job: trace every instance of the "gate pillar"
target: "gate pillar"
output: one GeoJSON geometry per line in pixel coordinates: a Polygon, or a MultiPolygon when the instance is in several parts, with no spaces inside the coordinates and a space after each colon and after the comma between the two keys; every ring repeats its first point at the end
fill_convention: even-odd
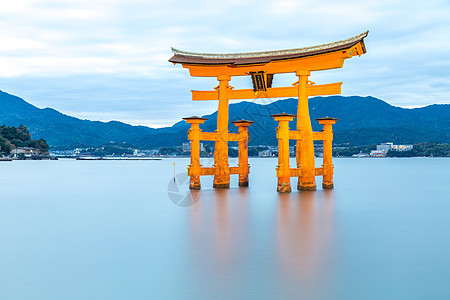
{"type": "Polygon", "coordinates": [[[191,125],[191,127],[188,131],[188,138],[191,143],[191,163],[188,167],[188,176],[190,176],[190,183],[189,188],[194,190],[198,190],[201,188],[200,181],[200,174],[201,170],[200,159],[200,134],[201,130],[199,127],[200,124],[203,124],[206,118],[196,117],[190,117],[186,118],[183,118],[187,123],[191,125]]]}
{"type": "Polygon", "coordinates": [[[322,187],[325,189],[334,189],[333,179],[334,167],[332,163],[332,147],[333,135],[332,126],[338,119],[327,117],[323,118],[316,119],[323,127],[322,131],[324,136],[323,139],[323,166],[322,164],[324,174],[323,179],[322,187]]]}
{"type": "Polygon", "coordinates": [[[294,120],[295,115],[290,114],[282,113],[281,114],[271,115],[278,123],[277,131],[278,147],[278,165],[276,169],[278,179],[277,190],[279,192],[291,192],[290,178],[289,151],[289,122],[294,120]]]}
{"type": "Polygon", "coordinates": [[[239,164],[238,162],[239,172],[239,187],[247,187],[248,185],[249,164],[248,163],[248,143],[249,137],[248,128],[254,121],[240,120],[231,122],[238,126],[238,134],[239,138],[238,147],[239,164]]]}

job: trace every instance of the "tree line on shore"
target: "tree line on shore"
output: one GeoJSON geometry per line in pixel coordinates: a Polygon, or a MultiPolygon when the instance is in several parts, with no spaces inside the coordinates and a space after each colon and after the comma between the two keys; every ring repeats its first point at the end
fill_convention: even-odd
{"type": "Polygon", "coordinates": [[[42,155],[48,155],[49,151],[49,146],[46,141],[42,138],[38,140],[34,139],[31,139],[31,135],[28,130],[26,126],[20,125],[17,127],[9,127],[5,125],[0,126],[0,156],[5,156],[10,155],[11,151],[17,148],[22,147],[29,147],[34,148],[39,150],[42,155]]]}
{"type": "MultiPolygon", "coordinates": [[[[435,142],[431,143],[420,143],[414,144],[412,150],[404,151],[399,151],[389,150],[386,154],[387,157],[450,157],[450,143],[442,143],[435,142]]],[[[374,144],[366,146],[344,147],[337,147],[333,149],[333,156],[342,157],[350,157],[353,155],[360,153],[365,153],[369,154],[372,150],[376,150],[376,145],[374,144]]]]}
{"type": "MultiPolygon", "coordinates": [[[[412,150],[406,151],[388,151],[386,155],[388,157],[450,157],[450,143],[439,143],[422,143],[414,144],[412,150]]],[[[333,156],[340,157],[350,157],[353,155],[360,153],[369,153],[373,150],[376,150],[376,144],[363,146],[338,146],[333,148],[333,156]]],[[[177,155],[188,154],[182,150],[181,145],[176,147],[164,147],[160,148],[159,154],[164,155],[177,155]]],[[[248,153],[249,157],[257,157],[261,151],[268,149],[260,146],[256,147],[249,146],[248,153]]],[[[209,145],[205,147],[205,151],[201,151],[201,156],[213,156],[213,149],[209,145]]],[[[238,151],[232,148],[229,148],[229,157],[238,157],[238,151]]],[[[317,152],[317,154],[321,152],[320,148],[317,152]]]]}

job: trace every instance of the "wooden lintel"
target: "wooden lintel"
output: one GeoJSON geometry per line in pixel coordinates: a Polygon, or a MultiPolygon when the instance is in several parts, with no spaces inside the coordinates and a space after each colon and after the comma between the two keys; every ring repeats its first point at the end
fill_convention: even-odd
{"type": "Polygon", "coordinates": [[[290,168],[290,177],[300,177],[301,175],[301,169],[299,168],[290,168]]]}
{"type": "MultiPolygon", "coordinates": [[[[302,172],[301,169],[302,168],[290,168],[290,177],[300,177],[302,172]]],[[[325,169],[322,167],[318,167],[320,168],[315,168],[315,176],[321,176],[325,175],[325,169]]]]}
{"type": "MultiPolygon", "coordinates": [[[[216,168],[214,167],[201,167],[200,170],[200,176],[209,175],[216,175],[216,168]]],[[[232,174],[240,174],[242,170],[241,167],[237,166],[233,166],[235,167],[229,167],[229,173],[232,174]]],[[[189,174],[187,175],[192,175],[190,174],[189,174]]]]}
{"type": "Polygon", "coordinates": [[[289,139],[292,140],[301,140],[301,138],[300,131],[292,130],[290,131],[289,132],[289,139]]]}
{"type": "Polygon", "coordinates": [[[228,141],[238,141],[236,142],[240,141],[241,137],[241,135],[237,133],[228,133],[228,141]]]}
{"type": "Polygon", "coordinates": [[[216,77],[220,75],[241,76],[245,76],[254,71],[264,71],[270,74],[287,73],[293,73],[299,70],[304,70],[315,71],[332,69],[342,67],[342,60],[349,58],[347,52],[350,48],[324,54],[310,56],[299,59],[289,59],[277,61],[273,61],[268,63],[255,65],[256,64],[242,65],[237,66],[233,65],[203,65],[182,63],[182,67],[189,69],[190,75],[197,77],[216,77]]]}
{"type": "Polygon", "coordinates": [[[239,171],[241,170],[240,167],[229,167],[229,173],[232,174],[238,174],[242,173],[239,171]]]}
{"type": "Polygon", "coordinates": [[[200,136],[199,140],[208,141],[215,141],[216,139],[217,134],[214,132],[200,132],[200,136]]]}
{"type": "Polygon", "coordinates": [[[342,82],[338,82],[338,83],[325,84],[319,85],[309,85],[307,88],[307,92],[308,96],[315,96],[326,95],[341,94],[341,88],[342,82]]]}
{"type": "Polygon", "coordinates": [[[325,175],[325,171],[323,167],[319,167],[321,168],[315,168],[315,176],[320,176],[325,175]]]}
{"type": "Polygon", "coordinates": [[[200,175],[215,175],[216,173],[216,168],[214,167],[203,167],[201,168],[200,169],[200,175]]]}
{"type": "MultiPolygon", "coordinates": [[[[278,87],[276,88],[270,88],[265,91],[261,91],[255,92],[251,89],[227,90],[227,96],[229,100],[245,99],[271,98],[279,98],[294,97],[298,97],[298,87],[278,87]]],[[[218,100],[218,91],[196,91],[192,90],[192,101],[214,100],[218,100]]]]}
{"type": "Polygon", "coordinates": [[[324,140],[325,138],[324,132],[313,132],[313,140],[324,140]]]}
{"type": "MultiPolygon", "coordinates": [[[[254,92],[252,89],[246,89],[228,90],[227,95],[229,100],[246,99],[271,98],[281,98],[298,97],[298,89],[297,85],[292,87],[282,87],[270,88],[265,91],[254,92]]],[[[307,87],[307,92],[308,96],[330,95],[337,94],[341,94],[341,88],[342,82],[338,82],[340,83],[336,83],[317,85],[311,85],[307,87]]],[[[219,94],[218,90],[212,91],[198,91],[192,90],[192,101],[214,100],[218,100],[219,94]]]]}
{"type": "Polygon", "coordinates": [[[218,92],[217,90],[213,91],[199,91],[191,90],[192,94],[192,99],[193,101],[212,100],[218,100],[218,92]]]}

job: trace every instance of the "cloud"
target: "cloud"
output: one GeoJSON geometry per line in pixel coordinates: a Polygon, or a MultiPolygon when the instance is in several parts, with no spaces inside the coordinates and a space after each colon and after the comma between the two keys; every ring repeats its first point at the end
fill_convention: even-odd
{"type": "MultiPolygon", "coordinates": [[[[450,90],[449,81],[450,22],[448,1],[431,0],[426,2],[396,1],[385,0],[366,2],[349,0],[344,2],[303,0],[299,1],[213,1],[85,0],[67,2],[42,0],[38,1],[25,0],[3,1],[0,16],[0,89],[16,94],[41,107],[49,106],[76,116],[100,120],[116,119],[132,123],[156,126],[170,125],[185,116],[212,112],[218,104],[213,101],[191,102],[189,93],[191,89],[209,90],[217,84],[213,78],[191,78],[186,69],[168,63],[171,46],[185,50],[224,53],[296,48],[341,40],[370,29],[366,42],[368,53],[361,57],[348,60],[342,69],[312,73],[312,80],[319,84],[343,81],[343,95],[372,95],[383,99],[394,105],[419,106],[434,103],[449,103],[450,90]]],[[[275,84],[279,86],[289,85],[297,80],[290,74],[276,77],[275,84]]],[[[249,78],[235,78],[231,83],[237,87],[248,88],[251,84],[249,78]]]]}

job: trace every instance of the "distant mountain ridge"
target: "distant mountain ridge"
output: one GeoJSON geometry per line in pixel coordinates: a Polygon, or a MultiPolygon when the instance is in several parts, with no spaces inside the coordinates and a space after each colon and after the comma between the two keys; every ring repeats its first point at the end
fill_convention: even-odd
{"type": "MultiPolygon", "coordinates": [[[[309,99],[310,113],[314,130],[318,131],[322,128],[314,119],[319,117],[330,116],[340,119],[334,127],[334,143],[349,143],[353,145],[364,145],[390,141],[398,143],[441,142],[450,143],[450,104],[430,105],[422,108],[408,109],[392,106],[378,98],[353,96],[349,97],[337,96],[317,97],[309,99]]],[[[63,114],[51,108],[39,109],[19,97],[0,91],[0,123],[10,126],[17,126],[21,124],[26,125],[34,138],[43,138],[53,147],[73,147],[85,145],[96,146],[112,141],[129,143],[141,148],[151,148],[165,146],[175,146],[187,141],[186,131],[189,127],[183,120],[170,127],[156,129],[143,126],[134,126],[116,121],[106,122],[83,120],[63,114]]],[[[297,99],[284,99],[265,105],[249,102],[239,102],[229,106],[230,123],[229,127],[230,131],[235,132],[237,128],[230,122],[239,119],[248,119],[256,122],[250,128],[250,144],[276,144],[275,131],[277,124],[269,115],[282,112],[296,114],[297,108],[297,99]]],[[[216,126],[217,112],[203,117],[209,118],[201,128],[205,131],[214,131],[216,126]]],[[[290,128],[295,128],[295,119],[290,128]]]]}
{"type": "Polygon", "coordinates": [[[155,129],[143,126],[133,126],[120,122],[114,121],[106,122],[83,120],[63,114],[51,108],[40,109],[30,104],[21,98],[0,91],[0,123],[4,123],[9,126],[17,126],[20,124],[27,126],[31,134],[36,138],[44,138],[52,146],[61,146],[75,144],[99,145],[111,141],[125,141],[130,138],[137,138],[143,135],[147,135],[155,131],[155,129]]]}

